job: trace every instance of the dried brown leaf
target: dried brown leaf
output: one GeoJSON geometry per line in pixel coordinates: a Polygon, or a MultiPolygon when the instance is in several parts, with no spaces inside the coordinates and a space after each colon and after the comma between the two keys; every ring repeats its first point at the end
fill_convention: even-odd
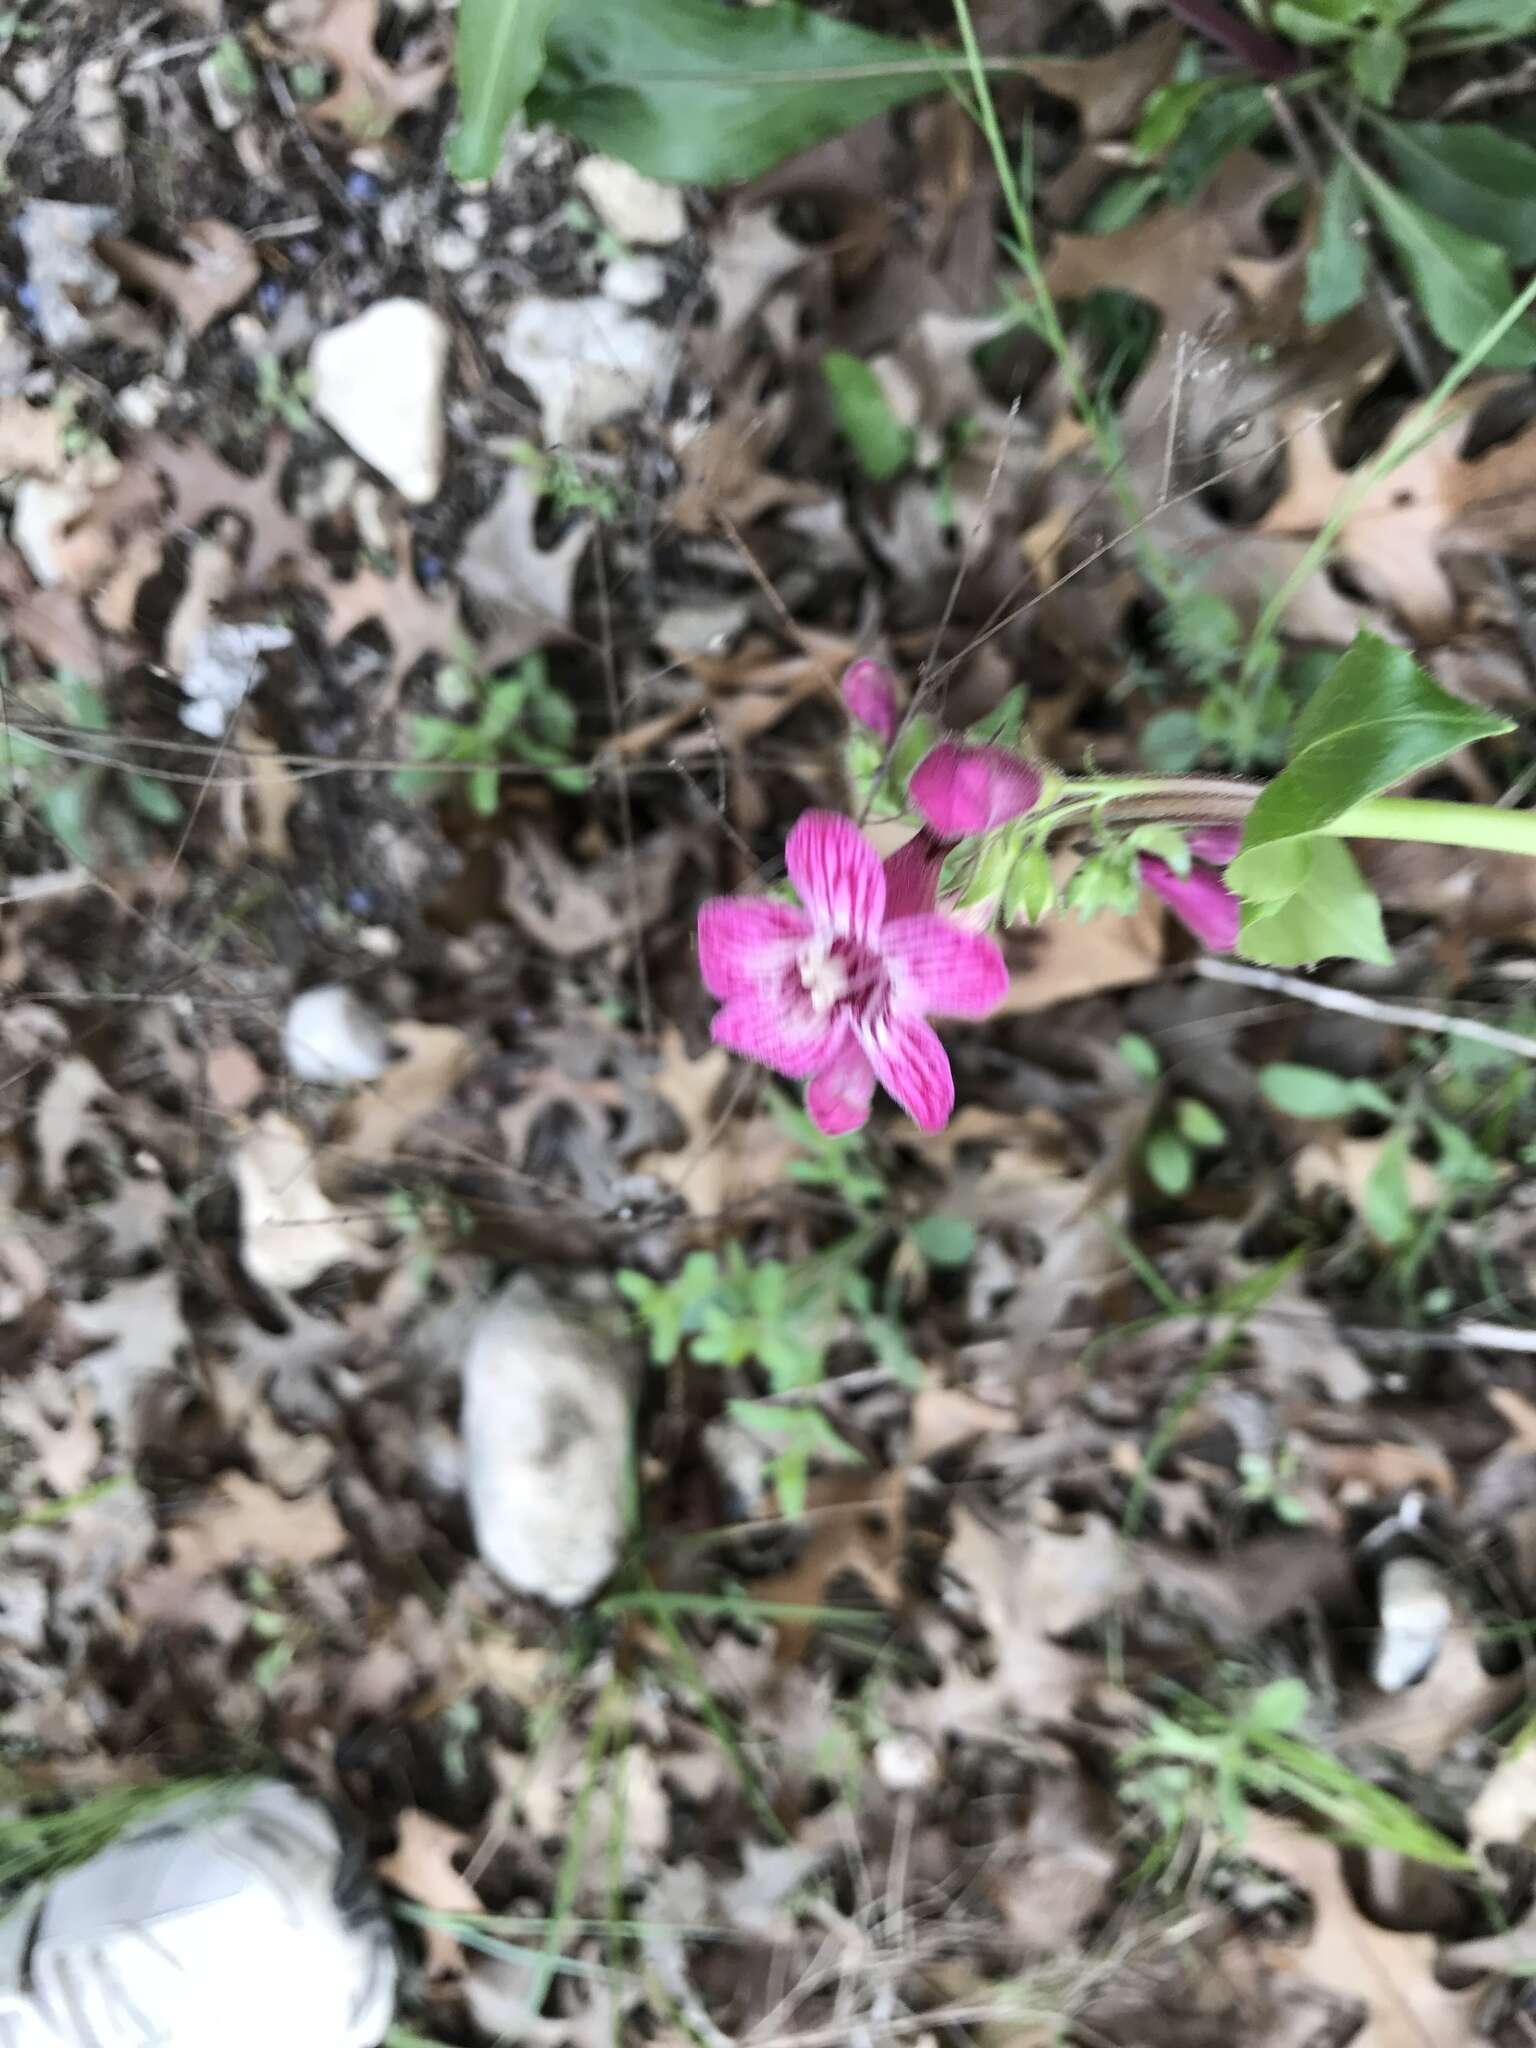
{"type": "Polygon", "coordinates": [[[173,1566],[190,1577],[203,1577],[252,1558],[275,1565],[302,1568],[334,1556],[347,1545],[347,1534],[328,1496],[321,1491],[291,1502],[272,1488],[233,1470],[222,1474],[194,1510],[171,1527],[167,1535],[173,1566]]]}
{"type": "Polygon", "coordinates": [[[468,530],[457,568],[463,589],[479,601],[488,619],[486,659],[497,666],[518,660],[525,654],[570,630],[575,574],[593,531],[592,520],[575,521],[550,549],[539,547],[534,527],[541,498],[539,481],[529,467],[513,467],[488,511],[468,530]]]}
{"type": "MultiPolygon", "coordinates": [[[[468,1855],[469,1838],[423,1810],[409,1807],[398,1816],[398,1844],[389,1856],[375,1862],[377,1875],[415,1903],[431,1911],[482,1915],[486,1908],[475,1889],[456,1867],[454,1855],[468,1855]]],[[[422,1929],[428,1978],[436,1980],[462,1975],[465,1959],[459,1942],[443,1928],[428,1925],[422,1929]]]]}
{"type": "Polygon", "coordinates": [[[410,531],[402,524],[394,535],[394,572],[385,576],[368,562],[347,580],[325,577],[319,584],[328,606],[326,639],[333,648],[364,625],[376,623],[384,628],[391,650],[382,690],[378,694],[375,709],[380,714],[392,708],[411,669],[426,655],[443,662],[457,657],[468,638],[456,592],[429,596],[415,579],[410,531]]]}
{"type": "Polygon", "coordinates": [[[1245,1853],[1286,1877],[1310,1896],[1313,1912],[1312,1929],[1304,1944],[1264,1944],[1265,1959],[1273,1971],[1306,1979],[1366,2008],[1364,2027],[1350,2037],[1352,2048],[1470,2048],[1477,2037],[1473,2014],[1477,1991],[1444,1991],[1434,1977],[1436,1945],[1431,1936],[1399,1933],[1375,1926],[1357,1908],[1340,1870],[1340,1852],[1335,1845],[1274,1816],[1255,1815],[1244,1844],[1245,1853]]]}
{"type": "Polygon", "coordinates": [[[468,1036],[457,1027],[428,1025],[410,1019],[391,1026],[391,1039],[404,1055],[390,1064],[379,1080],[354,1092],[341,1131],[341,1142],[350,1158],[372,1163],[393,1157],[402,1135],[446,1100],[471,1062],[471,1045],[468,1036]]]}
{"type": "Polygon", "coordinates": [[[21,396],[0,397],[0,476],[27,475],[57,479],[66,465],[65,441],[67,413],[62,406],[34,406],[21,396]]]}
{"type": "Polygon", "coordinates": [[[100,236],[95,245],[99,253],[126,283],[155,294],[172,306],[190,338],[196,339],[224,314],[233,309],[255,287],[260,275],[260,262],[240,231],[220,220],[213,218],[191,221],[178,237],[187,260],[177,262],[130,240],[100,236]]]}
{"type": "MultiPolygon", "coordinates": [[[[1392,606],[1417,635],[1443,638],[1454,626],[1458,601],[1441,556],[1492,551],[1536,555],[1536,421],[1470,460],[1464,453],[1476,416],[1489,396],[1508,388],[1505,380],[1491,380],[1467,389],[1446,409],[1442,422],[1427,443],[1371,486],[1350,512],[1335,543],[1340,557],[1365,588],[1392,606]]],[[[1295,411],[1288,420],[1288,486],[1261,523],[1265,534],[1313,536],[1330,520],[1343,492],[1354,487],[1354,477],[1335,463],[1326,425],[1313,409],[1295,411]]],[[[1399,433],[1413,432],[1416,414],[1399,422],[1399,433]]]]}
{"type": "Polygon", "coordinates": [[[249,476],[235,469],[201,441],[180,445],[159,434],[140,444],[136,460],[165,478],[171,490],[176,523],[183,529],[196,529],[215,512],[234,512],[245,524],[247,541],[240,579],[245,589],[260,589],[275,579],[279,571],[311,556],[308,524],[285,506],[280,486],[290,451],[290,438],[281,430],[270,435],[260,470],[249,476]]]}
{"type": "Polygon", "coordinates": [[[448,61],[433,47],[397,67],[379,54],[380,0],[330,0],[317,12],[312,5],[299,4],[271,10],[269,18],[293,51],[334,68],[338,77],[331,93],[301,109],[306,122],[323,134],[339,132],[351,144],[378,143],[402,116],[432,103],[448,76],[448,61]]]}

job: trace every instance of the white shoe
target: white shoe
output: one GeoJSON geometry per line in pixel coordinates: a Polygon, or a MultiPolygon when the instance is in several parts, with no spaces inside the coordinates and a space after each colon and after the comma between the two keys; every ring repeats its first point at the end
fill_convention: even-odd
{"type": "Polygon", "coordinates": [[[254,1786],[193,1794],[146,1817],[85,1863],[17,1902],[0,1920],[0,2048],[377,2048],[393,2017],[396,1965],[388,1924],[363,1865],[350,1859],[326,1810],[285,1783],[259,1780],[254,1786]]]}

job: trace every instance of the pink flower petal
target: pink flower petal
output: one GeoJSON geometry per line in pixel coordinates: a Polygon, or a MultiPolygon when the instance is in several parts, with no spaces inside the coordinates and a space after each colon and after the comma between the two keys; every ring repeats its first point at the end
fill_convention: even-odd
{"type": "Polygon", "coordinates": [[[1043,783],[1039,770],[1004,748],[947,741],[932,749],[911,776],[908,795],[937,833],[944,837],[961,838],[983,833],[1030,811],[1039,800],[1043,783]]]}
{"type": "Polygon", "coordinates": [[[832,1058],[812,1079],[806,1093],[806,1107],[813,1123],[826,1135],[842,1135],[862,1127],[868,1118],[875,1085],[875,1076],[869,1060],[850,1032],[832,1058]]]}
{"type": "Polygon", "coordinates": [[[1222,869],[1234,859],[1241,844],[1243,833],[1243,826],[1213,826],[1199,829],[1188,834],[1187,844],[1193,857],[1222,869]]]}
{"type": "Polygon", "coordinates": [[[1152,855],[1139,856],[1140,876],[1211,951],[1225,952],[1234,949],[1239,935],[1242,902],[1211,868],[1195,867],[1188,876],[1179,877],[1169,865],[1152,855]]]}
{"type": "Polygon", "coordinates": [[[839,814],[816,810],[803,813],[790,833],[785,850],[789,876],[816,925],[869,944],[878,933],[885,914],[886,880],[879,856],[852,821],[839,814]]]}
{"type": "Polygon", "coordinates": [[[810,921],[803,912],[790,905],[763,898],[717,898],[702,904],[698,919],[699,972],[709,992],[721,1001],[755,991],[777,981],[791,965],[795,951],[810,936],[810,921]]]}
{"type": "Polygon", "coordinates": [[[878,1080],[923,1131],[934,1132],[945,1126],[954,1107],[954,1086],[948,1059],[935,1031],[921,1019],[894,1010],[871,1026],[861,1027],[859,1035],[878,1080]]]}
{"type": "Polygon", "coordinates": [[[926,827],[888,858],[884,864],[887,891],[885,923],[930,911],[934,908],[943,862],[949,847],[926,827]]]}
{"type": "Polygon", "coordinates": [[[800,991],[786,988],[734,996],[715,1015],[710,1032],[715,1042],[790,1079],[803,1079],[822,1068],[837,1049],[844,1026],[814,1012],[807,1002],[794,1000],[800,991]]]}
{"type": "Polygon", "coordinates": [[[852,717],[868,728],[887,746],[895,735],[900,722],[895,677],[889,668],[874,659],[863,659],[852,664],[843,675],[841,689],[844,701],[852,717]]]}
{"type": "Polygon", "coordinates": [[[938,915],[909,916],[886,924],[881,937],[881,953],[891,978],[892,996],[898,1010],[961,1017],[984,1017],[998,1006],[1008,993],[1010,975],[998,945],[985,935],[966,930],[938,915]]]}

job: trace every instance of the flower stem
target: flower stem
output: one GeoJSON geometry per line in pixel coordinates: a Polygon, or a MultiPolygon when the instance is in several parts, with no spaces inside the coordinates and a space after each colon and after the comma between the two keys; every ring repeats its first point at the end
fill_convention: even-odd
{"type": "Polygon", "coordinates": [[[1333,836],[1386,839],[1507,852],[1536,857],[1536,811],[1437,800],[1386,797],[1368,800],[1353,807],[1322,829],[1333,836]]]}

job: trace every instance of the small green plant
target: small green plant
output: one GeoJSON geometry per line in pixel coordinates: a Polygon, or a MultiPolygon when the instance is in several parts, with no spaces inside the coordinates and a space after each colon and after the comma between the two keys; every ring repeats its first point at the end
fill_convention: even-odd
{"type": "MultiPolygon", "coordinates": [[[[1160,1191],[1175,1198],[1188,1192],[1197,1177],[1199,1153],[1221,1151],[1227,1140],[1226,1126],[1209,1106],[1193,1096],[1173,1095],[1160,1102],[1142,1141],[1141,1158],[1149,1178],[1160,1191]]],[[[1127,1033],[1117,1042],[1121,1059],[1141,1081],[1161,1086],[1163,1064],[1154,1046],[1139,1034],[1127,1033]]]]}
{"type": "Polygon", "coordinates": [[[286,371],[279,356],[271,351],[261,351],[254,358],[257,406],[264,416],[279,421],[293,433],[305,432],[313,424],[309,403],[312,392],[312,376],[306,367],[290,373],[286,371]]]}
{"type": "Polygon", "coordinates": [[[1281,1112],[1301,1119],[1342,1119],[1363,1112],[1389,1121],[1387,1136],[1365,1185],[1361,1212],[1378,1242],[1392,1249],[1406,1244],[1415,1236],[1415,1212],[1407,1168],[1419,1149],[1433,1149],[1435,1173],[1446,1201],[1497,1185],[1501,1177],[1500,1165],[1454,1117],[1445,1113],[1426,1084],[1414,1083],[1397,1099],[1369,1080],[1345,1078],[1308,1065],[1279,1062],[1261,1068],[1258,1079],[1266,1099],[1281,1112]]]}
{"type": "Polygon", "coordinates": [[[1260,1451],[1244,1451],[1239,1454],[1240,1499],[1247,1504],[1268,1508],[1279,1521],[1291,1526],[1305,1526],[1312,1519],[1306,1503],[1291,1490],[1298,1476],[1299,1456],[1295,1446],[1286,1442],[1272,1454],[1260,1451]]]}
{"type": "MultiPolygon", "coordinates": [[[[115,767],[106,757],[106,743],[99,750],[103,758],[81,761],[74,754],[98,751],[88,747],[71,750],[7,723],[0,726],[0,775],[13,794],[25,793],[35,814],[74,862],[89,866],[105,841],[109,847],[128,843],[132,830],[119,798],[138,817],[166,827],[181,822],[183,807],[169,784],[159,777],[115,767]]],[[[35,687],[30,708],[79,735],[110,736],[111,722],[107,701],[93,683],[63,671],[50,683],[35,687]]],[[[0,669],[0,688],[8,680],[0,669]]]]}
{"type": "Polygon", "coordinates": [[[728,1246],[723,1256],[700,1250],[689,1255],[672,1281],[656,1281],[632,1269],[619,1272],[616,1282],[646,1333],[653,1363],[667,1367],[685,1353],[695,1363],[734,1372],[758,1368],[771,1398],[738,1397],[727,1403],[733,1417],[774,1447],[768,1470],[785,1515],[802,1513],[812,1459],[859,1462],[818,1406],[785,1398],[813,1392],[823,1382],[826,1357],[833,1343],[851,1326],[888,1370],[914,1384],[919,1368],[906,1343],[893,1305],[882,1308],[862,1267],[875,1238],[866,1228],[815,1255],[789,1264],[773,1258],[750,1262],[739,1243],[728,1246]]]}
{"type": "Polygon", "coordinates": [[[1213,1832],[1222,1848],[1241,1852],[1254,1806],[1297,1806],[1346,1843],[1388,1850],[1449,1870],[1475,1869],[1475,1858],[1423,1820],[1400,1799],[1340,1763],[1300,1731],[1312,1705],[1306,1684],[1294,1677],[1270,1683],[1229,1711],[1184,1693],[1175,1717],[1154,1712],[1146,1736],[1131,1745],[1122,1757],[1122,1798],[1147,1816],[1161,1837],[1152,1861],[1166,1870],[1187,1835],[1213,1832]]]}
{"type": "Polygon", "coordinates": [[[828,1136],[817,1129],[803,1109],[776,1090],[769,1097],[770,1110],[781,1129],[795,1142],[799,1154],[788,1163],[788,1177],[803,1185],[825,1189],[841,1198],[854,1211],[882,1202],[886,1195],[886,1181],[873,1163],[867,1147],[857,1135],[828,1136]]]}
{"type": "Polygon", "coordinates": [[[843,352],[828,352],[822,356],[822,371],[840,428],[864,474],[877,483],[894,479],[913,460],[916,444],[915,432],[897,416],[875,371],[863,360],[843,352]]]}
{"type": "Polygon", "coordinates": [[[541,495],[549,498],[558,513],[588,512],[604,522],[619,519],[624,509],[624,495],[616,481],[600,472],[591,456],[583,459],[564,447],[545,452],[530,441],[519,439],[511,444],[509,451],[512,460],[532,472],[541,495]]]}
{"type": "Polygon", "coordinates": [[[503,772],[514,763],[542,769],[556,788],[575,792],[587,787],[586,771],[572,762],[569,752],[576,736],[576,713],[568,698],[551,684],[544,655],[531,653],[513,670],[487,677],[477,671],[468,648],[459,661],[447,664],[438,673],[436,693],[445,715],[418,715],[414,720],[410,750],[419,764],[397,772],[392,781],[396,793],[411,800],[436,800],[455,784],[456,773],[466,775],[469,806],[481,817],[493,817],[499,807],[503,772]]]}

